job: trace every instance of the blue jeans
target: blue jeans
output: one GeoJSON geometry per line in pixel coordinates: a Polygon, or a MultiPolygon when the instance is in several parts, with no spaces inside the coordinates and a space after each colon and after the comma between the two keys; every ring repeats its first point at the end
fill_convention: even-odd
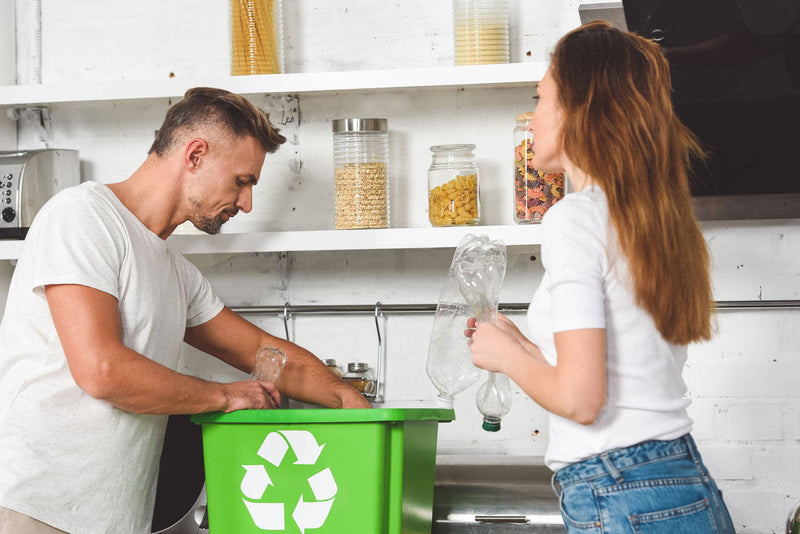
{"type": "Polygon", "coordinates": [[[703,463],[692,437],[688,434],[671,441],[647,441],[630,447],[609,451],[558,470],[552,480],[560,486],[559,497],[562,515],[569,533],[598,534],[702,534],[711,533],[734,534],[732,521],[718,489],[703,463]]]}

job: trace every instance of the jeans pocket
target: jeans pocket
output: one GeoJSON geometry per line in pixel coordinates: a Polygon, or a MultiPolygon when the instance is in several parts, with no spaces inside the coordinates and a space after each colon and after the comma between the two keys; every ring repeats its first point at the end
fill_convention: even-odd
{"type": "Polygon", "coordinates": [[[674,508],[629,516],[628,519],[634,532],[638,534],[669,534],[678,533],[711,534],[717,532],[712,510],[708,499],[703,499],[695,503],[674,508]]]}
{"type": "Polygon", "coordinates": [[[577,530],[585,531],[595,529],[599,532],[600,522],[600,515],[596,497],[593,486],[586,482],[582,482],[569,485],[562,489],[559,501],[561,514],[570,532],[577,530]]]}

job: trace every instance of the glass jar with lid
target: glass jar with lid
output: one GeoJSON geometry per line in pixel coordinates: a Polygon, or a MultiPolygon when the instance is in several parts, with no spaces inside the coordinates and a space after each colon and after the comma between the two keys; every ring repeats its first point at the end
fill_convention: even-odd
{"type": "Polygon", "coordinates": [[[474,153],[475,144],[431,145],[432,161],[428,171],[428,210],[429,220],[432,226],[446,226],[477,225],[480,221],[479,178],[479,172],[474,153]]]}
{"type": "Polygon", "coordinates": [[[500,63],[509,63],[509,29],[508,0],[453,0],[453,26],[455,61],[455,65],[470,65],[500,63]]]}
{"type": "Polygon", "coordinates": [[[334,120],[332,124],[333,132],[333,151],[335,174],[335,229],[385,228],[389,227],[389,196],[387,172],[388,158],[388,141],[387,118],[351,118],[334,120]]]}
{"type": "Polygon", "coordinates": [[[372,398],[376,392],[376,380],[367,363],[361,362],[350,362],[347,367],[347,372],[342,379],[351,385],[364,395],[372,398]]]}
{"type": "Polygon", "coordinates": [[[519,224],[539,223],[547,209],[564,196],[565,179],[563,173],[543,173],[534,168],[533,155],[533,137],[528,128],[528,122],[532,116],[531,112],[521,114],[516,117],[516,125],[513,132],[514,154],[514,221],[519,224]]]}

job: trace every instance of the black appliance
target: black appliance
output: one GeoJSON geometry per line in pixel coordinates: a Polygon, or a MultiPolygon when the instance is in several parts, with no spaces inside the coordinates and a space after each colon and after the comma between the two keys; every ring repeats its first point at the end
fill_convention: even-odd
{"type": "Polygon", "coordinates": [[[695,162],[692,191],[700,219],[757,219],[800,218],[800,27],[800,0],[622,0],[628,30],[659,42],[670,61],[674,87],[674,104],[679,117],[698,137],[710,157],[705,163],[695,162]]]}

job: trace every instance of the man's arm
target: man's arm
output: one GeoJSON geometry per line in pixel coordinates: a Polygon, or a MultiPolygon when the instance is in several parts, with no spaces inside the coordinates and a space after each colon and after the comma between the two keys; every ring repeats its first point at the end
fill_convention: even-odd
{"type": "Polygon", "coordinates": [[[286,364],[276,384],[281,393],[297,400],[333,408],[369,408],[370,404],[357,390],[339,379],[314,355],[301,347],[283,339],[270,335],[225,307],[219,314],[209,321],[201,325],[187,329],[184,340],[192,346],[210,354],[245,372],[251,372],[256,353],[261,346],[270,345],[284,351],[288,356],[286,364]]]}
{"type": "Polygon", "coordinates": [[[244,409],[264,409],[277,407],[281,401],[273,383],[250,380],[225,384],[210,382],[176,372],[130,349],[123,345],[117,299],[107,293],[82,285],[48,285],[45,290],[49,308],[73,378],[78,386],[90,395],[130,412],[154,414],[181,414],[244,409]]]}

